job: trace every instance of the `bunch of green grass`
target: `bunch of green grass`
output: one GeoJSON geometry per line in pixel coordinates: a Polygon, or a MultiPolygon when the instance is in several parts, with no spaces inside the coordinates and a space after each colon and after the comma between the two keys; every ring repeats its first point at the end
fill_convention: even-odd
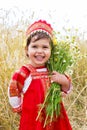
{"type": "MultiPolygon", "coordinates": [[[[70,69],[70,67],[74,62],[73,56],[71,52],[71,46],[70,48],[71,41],[60,41],[56,40],[55,42],[56,42],[55,44],[53,39],[52,47],[51,56],[47,64],[48,69],[50,73],[49,74],[50,76],[52,72],[55,71],[60,72],[58,73],[65,74],[63,73],[67,72],[68,69],[70,69]]],[[[38,119],[43,109],[45,110],[46,114],[46,118],[44,123],[44,127],[49,123],[50,123],[55,120],[55,116],[57,118],[60,114],[61,105],[60,105],[62,100],[61,93],[61,86],[58,84],[53,82],[48,90],[44,101],[42,105],[41,103],[41,108],[38,114],[37,120],[38,119]]]]}

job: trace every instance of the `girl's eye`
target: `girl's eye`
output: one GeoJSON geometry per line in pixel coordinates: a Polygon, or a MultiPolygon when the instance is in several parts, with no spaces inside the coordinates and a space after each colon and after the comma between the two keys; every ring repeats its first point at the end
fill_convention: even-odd
{"type": "Polygon", "coordinates": [[[43,46],[43,48],[48,48],[48,46],[43,46]]]}
{"type": "Polygon", "coordinates": [[[31,47],[33,48],[37,48],[37,46],[35,45],[33,46],[31,47]]]}

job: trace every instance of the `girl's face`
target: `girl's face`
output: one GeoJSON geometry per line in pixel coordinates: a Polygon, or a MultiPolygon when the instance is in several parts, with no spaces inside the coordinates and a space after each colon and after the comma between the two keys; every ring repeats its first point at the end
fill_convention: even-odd
{"type": "Polygon", "coordinates": [[[29,57],[30,63],[32,65],[35,67],[37,67],[44,66],[46,62],[47,62],[50,57],[51,53],[50,40],[46,38],[42,39],[41,39],[33,42],[32,39],[28,47],[28,51],[27,49],[28,52],[27,53],[29,57]]]}

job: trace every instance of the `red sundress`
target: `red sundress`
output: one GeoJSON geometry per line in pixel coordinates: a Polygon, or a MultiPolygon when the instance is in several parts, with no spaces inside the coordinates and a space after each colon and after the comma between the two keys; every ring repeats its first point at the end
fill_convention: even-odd
{"type": "MultiPolygon", "coordinates": [[[[45,115],[44,112],[42,117],[43,119],[42,121],[38,120],[36,120],[37,115],[38,111],[38,104],[39,104],[43,103],[44,99],[44,94],[45,89],[41,79],[39,78],[34,78],[31,83],[29,87],[25,93],[24,95],[22,108],[22,112],[20,121],[20,125],[19,130],[72,130],[69,120],[64,107],[62,102],[61,105],[61,113],[60,115],[55,122],[52,122],[52,123],[48,125],[44,128],[43,127],[45,115]]],[[[30,69],[30,73],[31,73],[33,72],[31,71],[35,69],[30,69]]],[[[28,68],[29,70],[29,67],[28,68]]],[[[44,83],[45,85],[45,82],[44,83]]]]}

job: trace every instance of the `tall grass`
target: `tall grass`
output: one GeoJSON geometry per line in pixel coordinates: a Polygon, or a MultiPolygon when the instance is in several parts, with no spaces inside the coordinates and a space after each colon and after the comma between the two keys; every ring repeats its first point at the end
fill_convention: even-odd
{"type": "MultiPolygon", "coordinates": [[[[0,24],[1,31],[0,29],[0,130],[18,130],[20,116],[14,113],[13,113],[8,101],[8,97],[7,93],[10,80],[12,75],[14,71],[27,62],[26,58],[25,57],[24,46],[23,46],[25,39],[25,29],[27,25],[28,21],[21,21],[21,26],[19,30],[19,28],[20,22],[18,22],[14,25],[11,27],[5,26],[8,24],[5,22],[4,15],[3,18],[3,22],[4,23],[0,24]]],[[[75,36],[79,39],[77,41],[79,49],[79,53],[78,58],[76,54],[77,61],[73,68],[72,69],[73,74],[70,76],[72,76],[73,86],[73,91],[63,100],[68,113],[71,124],[72,124],[73,130],[87,130],[87,66],[87,41],[83,40],[80,40],[79,37],[75,36]]]]}
{"type": "Polygon", "coordinates": [[[11,77],[14,71],[20,67],[21,65],[25,63],[25,56],[23,44],[24,43],[24,39],[25,35],[24,30],[20,30],[18,29],[19,25],[18,22],[16,25],[9,28],[5,25],[4,24],[0,25],[2,27],[0,31],[0,130],[16,130],[18,129],[19,119],[20,118],[17,114],[13,113],[10,106],[8,101],[8,97],[7,92],[8,94],[8,88],[11,77]]]}
{"type": "Polygon", "coordinates": [[[86,68],[87,62],[87,42],[83,41],[77,41],[79,42],[79,46],[80,50],[79,56],[75,65],[73,69],[72,79],[73,83],[73,91],[67,98],[66,100],[65,98],[65,103],[67,107],[67,111],[69,115],[70,120],[72,124],[74,130],[86,130],[87,128],[87,102],[86,104],[87,100],[87,66],[86,68]]]}

